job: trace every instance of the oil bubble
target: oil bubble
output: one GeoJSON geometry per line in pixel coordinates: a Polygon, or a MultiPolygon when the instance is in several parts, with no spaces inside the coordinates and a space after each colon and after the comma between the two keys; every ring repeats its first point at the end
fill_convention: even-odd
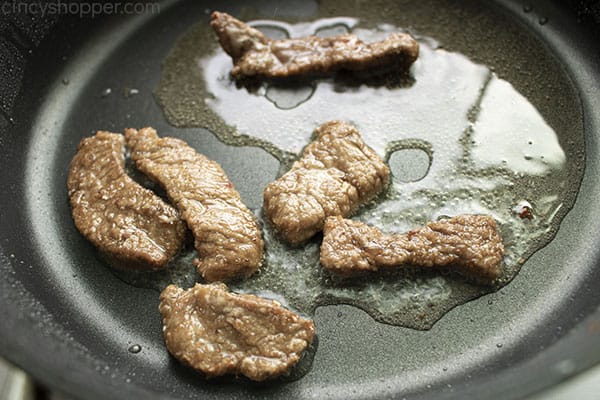
{"type": "Polygon", "coordinates": [[[431,159],[429,154],[423,150],[419,149],[401,149],[392,153],[388,162],[393,175],[397,179],[402,182],[414,182],[423,179],[428,173],[431,163],[431,159]]]}
{"type": "Polygon", "coordinates": [[[297,107],[310,99],[316,88],[312,85],[277,85],[271,84],[266,87],[265,97],[270,101],[278,108],[284,110],[289,110],[297,107]]]}
{"type": "Polygon", "coordinates": [[[141,352],[142,348],[140,345],[136,344],[132,345],[128,348],[129,353],[136,354],[140,352],[141,352]]]}

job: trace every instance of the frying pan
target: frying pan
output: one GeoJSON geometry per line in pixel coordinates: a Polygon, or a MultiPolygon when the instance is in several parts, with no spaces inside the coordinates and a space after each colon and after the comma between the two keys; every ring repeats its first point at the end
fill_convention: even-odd
{"type": "MultiPolygon", "coordinates": [[[[17,14],[2,16],[0,131],[0,204],[0,353],[46,385],[78,398],[291,398],[519,398],[555,384],[600,362],[600,208],[597,200],[600,196],[600,56],[597,24],[592,3],[534,2],[525,4],[508,0],[489,2],[445,2],[445,7],[457,11],[452,24],[439,22],[435,2],[429,2],[429,12],[417,15],[411,25],[474,59],[488,64],[529,97],[544,90],[534,84],[555,70],[569,83],[578,100],[567,108],[582,118],[577,133],[585,137],[585,169],[575,204],[565,218],[553,241],[528,259],[518,276],[501,290],[453,309],[426,332],[377,323],[361,310],[345,305],[326,306],[316,310],[319,345],[311,370],[300,380],[259,385],[233,380],[206,381],[169,357],[162,343],[157,291],[129,286],[112,273],[72,225],[65,187],[68,164],[80,139],[99,129],[121,131],[125,127],[155,126],[159,132],[193,140],[196,147],[223,165],[249,207],[260,208],[262,188],[278,174],[279,162],[258,147],[227,147],[204,129],[176,129],[169,126],[151,93],[160,78],[160,65],[178,36],[199,20],[208,20],[206,9],[221,9],[237,16],[244,6],[262,17],[311,21],[320,4],[308,1],[277,2],[258,0],[250,2],[161,2],[160,13],[133,16],[109,15],[91,17],[17,14]],[[529,59],[515,59],[516,41],[481,43],[482,31],[493,26],[524,36],[546,55],[544,66],[535,50],[529,59]],[[530,86],[512,66],[519,64],[537,73],[530,86]],[[128,98],[119,94],[124,87],[137,88],[140,94],[128,98]],[[137,344],[141,352],[128,351],[137,344]]],[[[369,4],[358,1],[325,11],[331,15],[353,15],[369,4]]],[[[541,107],[542,113],[550,122],[572,117],[541,107]]],[[[390,2],[388,6],[411,10],[411,2],[390,2]]],[[[406,21],[391,21],[402,27],[406,21]]]]}

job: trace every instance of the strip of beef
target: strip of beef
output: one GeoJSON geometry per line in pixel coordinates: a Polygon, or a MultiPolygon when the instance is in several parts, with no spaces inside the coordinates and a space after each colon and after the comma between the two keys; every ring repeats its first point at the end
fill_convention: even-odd
{"type": "Polygon", "coordinates": [[[201,258],[194,261],[199,272],[206,281],[224,280],[251,275],[261,266],[263,253],[263,243],[259,228],[251,211],[243,204],[239,195],[221,167],[215,162],[198,153],[183,141],[175,138],[159,138],[155,130],[151,128],[127,129],[125,133],[128,146],[138,169],[163,186],[172,202],[179,210],[195,238],[195,246],[201,258]]]}
{"type": "Polygon", "coordinates": [[[272,40],[266,37],[259,31],[225,13],[214,11],[211,16],[211,25],[226,53],[232,57],[234,64],[231,75],[235,78],[246,77],[283,78],[303,75],[318,76],[331,75],[340,70],[357,71],[378,70],[389,67],[396,67],[404,71],[417,59],[419,52],[419,45],[410,35],[403,33],[394,33],[381,42],[366,43],[358,39],[355,35],[347,34],[325,38],[313,36],[299,38],[272,40]]]}
{"type": "Polygon", "coordinates": [[[180,219],[177,211],[151,191],[139,185],[126,174],[124,154],[124,136],[99,130],[95,136],[83,139],[78,146],[78,150],[71,162],[67,184],[74,222],[79,231],[118,267],[126,269],[157,269],[163,267],[181,248],[185,234],[185,225],[180,219]]]}
{"type": "Polygon", "coordinates": [[[252,295],[231,293],[224,284],[198,284],[186,291],[171,284],[161,292],[159,309],[163,320],[163,335],[168,351],[181,362],[204,373],[208,378],[229,374],[242,374],[255,381],[261,381],[282,375],[292,367],[300,358],[303,352],[313,340],[315,328],[313,323],[282,307],[279,303],[252,295]]]}
{"type": "Polygon", "coordinates": [[[268,217],[286,240],[292,243],[300,243],[322,230],[325,219],[330,216],[340,215],[346,217],[354,213],[358,207],[373,198],[388,184],[390,171],[383,161],[365,144],[356,128],[346,122],[332,121],[319,126],[314,133],[315,139],[304,150],[301,158],[293,164],[291,170],[265,188],[263,195],[265,209],[268,217]]]}
{"type": "Polygon", "coordinates": [[[500,274],[500,264],[502,260],[504,249],[501,237],[498,233],[495,220],[491,216],[479,215],[460,215],[452,218],[429,223],[424,227],[414,229],[405,234],[384,235],[379,229],[360,222],[336,217],[329,218],[325,224],[320,256],[321,266],[334,273],[347,276],[362,272],[403,266],[424,267],[448,267],[478,282],[493,282],[500,274]]]}

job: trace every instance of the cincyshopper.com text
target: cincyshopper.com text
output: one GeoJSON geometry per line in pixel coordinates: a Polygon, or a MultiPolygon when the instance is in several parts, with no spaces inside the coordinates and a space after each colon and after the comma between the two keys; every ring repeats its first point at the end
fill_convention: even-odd
{"type": "Polygon", "coordinates": [[[160,4],[156,2],[94,2],[60,1],[51,2],[35,1],[11,1],[3,2],[0,6],[0,12],[5,15],[8,14],[22,14],[48,16],[53,15],[76,15],[80,17],[94,17],[102,15],[109,15],[120,14],[124,15],[157,14],[160,12],[160,4]]]}

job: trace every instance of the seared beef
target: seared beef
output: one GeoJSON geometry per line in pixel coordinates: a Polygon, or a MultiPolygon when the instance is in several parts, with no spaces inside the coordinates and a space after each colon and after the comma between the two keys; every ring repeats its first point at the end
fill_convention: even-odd
{"type": "Polygon", "coordinates": [[[355,127],[347,123],[339,121],[331,121],[320,126],[314,131],[315,140],[305,148],[301,157],[286,174],[266,187],[263,194],[266,213],[274,225],[290,243],[300,243],[322,230],[325,219],[330,216],[340,215],[345,217],[354,213],[359,206],[376,196],[387,184],[389,179],[389,169],[377,155],[364,143],[355,127]]]}
{"type": "Polygon", "coordinates": [[[206,281],[225,280],[254,273],[261,265],[263,253],[263,243],[259,228],[252,213],[242,202],[239,195],[221,167],[215,162],[198,153],[183,141],[175,138],[159,138],[155,130],[151,128],[127,129],[125,133],[126,139],[137,168],[164,187],[169,198],[178,209],[195,237],[195,246],[199,253],[201,260],[194,260],[199,272],[206,281]]]}
{"type": "Polygon", "coordinates": [[[180,249],[185,235],[185,227],[176,210],[162,200],[151,191],[142,187],[127,175],[124,168],[124,140],[123,135],[100,131],[95,136],[83,139],[79,144],[78,151],[71,162],[68,180],[68,192],[75,224],[79,231],[120,268],[147,269],[155,269],[163,267],[180,249]]]}
{"type": "Polygon", "coordinates": [[[314,339],[314,325],[312,321],[305,319],[282,307],[279,303],[252,295],[231,293],[224,284],[197,285],[186,291],[173,285],[169,286],[161,292],[159,309],[163,320],[163,334],[168,351],[181,362],[204,373],[208,377],[214,377],[226,374],[242,374],[255,381],[260,381],[276,377],[284,373],[299,360],[303,352],[314,339]]]}
{"type": "Polygon", "coordinates": [[[313,75],[320,76],[332,74],[340,70],[357,71],[374,70],[393,66],[405,71],[418,58],[419,45],[410,35],[403,33],[394,33],[383,41],[372,43],[365,43],[353,35],[347,34],[326,38],[312,37],[272,40],[266,37],[259,31],[225,13],[215,12],[211,15],[211,24],[223,49],[232,57],[234,64],[232,71],[233,77],[254,77],[280,78],[304,75],[313,75]]]}
{"type": "Polygon", "coordinates": [[[491,216],[477,215],[460,215],[452,218],[428,223],[425,227],[414,229],[405,234],[384,235],[379,229],[360,222],[336,217],[327,218],[324,229],[324,237],[321,249],[320,260],[323,267],[336,274],[351,275],[360,272],[406,266],[429,267],[448,267],[474,280],[485,282],[490,282],[499,277],[504,248],[501,238],[497,231],[495,220],[491,216]]]}

